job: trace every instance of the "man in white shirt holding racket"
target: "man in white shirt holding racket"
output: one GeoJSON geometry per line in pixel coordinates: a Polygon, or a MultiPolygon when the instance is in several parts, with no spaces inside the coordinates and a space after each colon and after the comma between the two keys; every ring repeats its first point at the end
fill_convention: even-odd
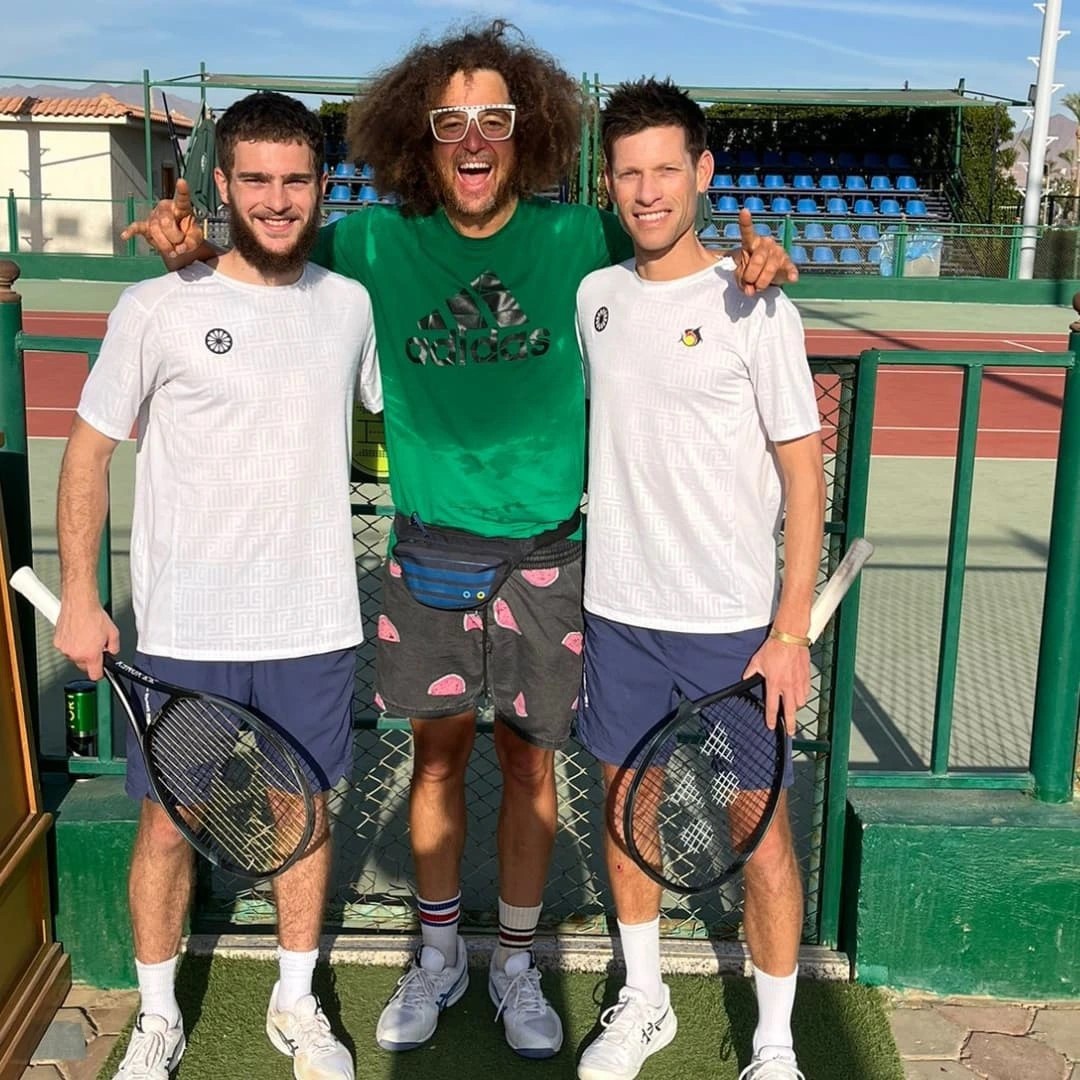
{"type": "MultiPolygon", "coordinates": [[[[677,1025],[659,968],[660,887],[629,858],[621,836],[620,787],[637,748],[680,697],[696,698],[760,672],[767,682],[767,724],[775,725],[780,703],[789,733],[811,687],[807,630],[822,545],[824,486],[818,412],[798,314],[782,292],[769,288],[757,299],[741,295],[728,262],[701,246],[694,231],[695,206],[714,173],[704,113],[672,83],[646,80],[617,87],[605,108],[602,125],[608,188],[635,246],[634,260],[590,274],[578,290],[578,331],[588,363],[591,392],[588,537],[585,586],[585,676],[578,717],[578,738],[601,760],[609,799],[606,854],[627,968],[626,984],[578,1066],[580,1080],[632,1080],[647,1056],[671,1042],[677,1025]],[[777,535],[784,519],[784,580],[777,604],[777,535]]],[[[745,931],[753,962],[759,1017],[745,1080],[800,1080],[790,1027],[803,914],[801,882],[783,794],[775,818],[745,872],[745,931]]]]}
{"type": "MultiPolygon", "coordinates": [[[[254,94],[229,107],[217,126],[219,192],[231,211],[233,247],[213,268],[203,263],[127,289],[112,313],[99,359],[85,384],[61,470],[57,507],[63,600],[54,643],[94,679],[102,676],[102,653],[119,651],[119,633],[98,599],[96,569],[107,504],[107,473],[113,450],[137,424],[136,488],[131,543],[132,599],[138,636],[135,664],[159,679],[237,700],[276,722],[308,758],[318,791],[315,835],[302,858],[273,881],[278,917],[280,977],[271,994],[265,1027],[273,1045],[292,1059],[296,1080],[354,1080],[352,1056],[333,1034],[311,987],[331,863],[325,794],[351,770],[355,647],[362,637],[349,504],[349,436],[354,388],[373,411],[381,407],[370,300],[364,287],[306,262],[319,227],[323,136],[319,120],[300,101],[277,94],[254,94]]],[[[174,989],[179,943],[194,880],[192,852],[150,793],[143,759],[129,734],[127,792],[142,803],[130,874],[129,893],[141,1004],[132,1038],[115,1080],[167,1080],[185,1049],[183,1025],[174,989]]]]}

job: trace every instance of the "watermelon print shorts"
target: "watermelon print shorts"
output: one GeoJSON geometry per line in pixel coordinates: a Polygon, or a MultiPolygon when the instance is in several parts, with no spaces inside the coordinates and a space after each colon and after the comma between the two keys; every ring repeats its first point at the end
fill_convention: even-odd
{"type": "Polygon", "coordinates": [[[543,749],[559,749],[567,742],[580,688],[583,632],[582,601],[582,543],[566,540],[536,552],[508,579],[485,608],[474,612],[444,611],[424,606],[413,598],[402,581],[400,567],[390,558],[383,568],[382,612],[377,623],[375,704],[389,714],[420,719],[436,719],[469,711],[486,695],[493,703],[495,716],[526,741],[543,749]]]}

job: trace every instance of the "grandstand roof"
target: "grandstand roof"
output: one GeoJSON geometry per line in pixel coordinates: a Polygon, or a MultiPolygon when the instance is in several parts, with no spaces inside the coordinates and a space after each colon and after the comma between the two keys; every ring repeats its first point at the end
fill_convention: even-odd
{"type": "Polygon", "coordinates": [[[1011,106],[1020,106],[1028,103],[992,96],[973,96],[961,89],[899,89],[895,90],[867,89],[776,88],[772,89],[701,87],[684,87],[694,99],[701,102],[771,106],[777,105],[936,108],[984,107],[1004,103],[1011,106]]]}
{"type": "MultiPolygon", "coordinates": [[[[23,117],[61,119],[91,119],[143,121],[145,114],[143,107],[122,102],[109,94],[103,93],[95,97],[85,98],[51,98],[27,96],[0,96],[0,117],[23,117]]],[[[194,124],[194,120],[172,109],[171,114],[174,125],[179,129],[190,130],[194,124]]],[[[168,122],[164,110],[151,109],[151,120],[164,124],[168,122]]]]}

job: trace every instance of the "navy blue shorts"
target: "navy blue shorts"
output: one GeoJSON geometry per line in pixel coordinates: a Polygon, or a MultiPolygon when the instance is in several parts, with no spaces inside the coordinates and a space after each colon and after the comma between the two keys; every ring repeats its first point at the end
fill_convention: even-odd
{"type": "MultiPolygon", "coordinates": [[[[683,698],[697,699],[741,680],[745,668],[766,637],[769,626],[727,634],[689,633],[641,628],[585,613],[583,686],[579,701],[576,732],[578,741],[603,763],[619,766],[633,763],[651,732],[673,712],[683,698]]],[[[771,750],[763,754],[750,748],[758,741],[772,742],[774,736],[763,723],[756,730],[742,729],[726,731],[734,769],[738,774],[740,761],[774,760],[771,750]]],[[[771,775],[763,779],[740,775],[743,788],[770,786],[771,775]]],[[[789,741],[784,786],[790,786],[793,779],[789,741]]]]}
{"type": "MultiPolygon", "coordinates": [[[[355,683],[356,649],[350,648],[327,653],[287,659],[246,662],[186,660],[135,653],[133,664],[153,676],[176,685],[228,697],[252,709],[278,727],[303,754],[320,790],[329,790],[352,770],[352,705],[355,683]]],[[[134,799],[152,798],[143,758],[129,724],[127,736],[126,793],[134,799]]],[[[159,695],[149,694],[150,709],[159,708],[162,700],[159,695]]],[[[144,702],[143,692],[136,686],[136,697],[144,702]]]]}

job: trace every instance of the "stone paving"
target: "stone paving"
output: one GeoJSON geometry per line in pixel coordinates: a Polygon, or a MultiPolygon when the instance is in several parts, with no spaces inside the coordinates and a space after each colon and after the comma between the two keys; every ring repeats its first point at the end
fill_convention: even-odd
{"type": "MultiPolygon", "coordinates": [[[[1080,1002],[1010,1004],[988,999],[893,995],[890,1002],[892,1030],[908,1080],[1080,1080],[1080,1002]]],[[[137,1004],[135,991],[100,991],[78,985],[72,989],[22,1080],[97,1080],[98,1073],[137,1004]]],[[[849,1080],[843,1077],[815,1077],[811,1080],[849,1080]]]]}
{"type": "Polygon", "coordinates": [[[1007,1004],[991,999],[939,998],[898,995],[892,999],[891,1027],[909,1080],[1063,1080],[1080,1080],[1080,1002],[1007,1004]]]}

